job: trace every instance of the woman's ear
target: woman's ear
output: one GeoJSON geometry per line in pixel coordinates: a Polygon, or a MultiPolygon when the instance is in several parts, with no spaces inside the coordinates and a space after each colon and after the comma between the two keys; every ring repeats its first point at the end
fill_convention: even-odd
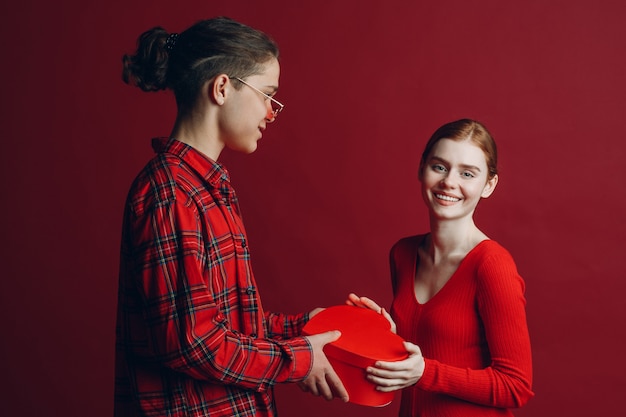
{"type": "Polygon", "coordinates": [[[488,180],[485,186],[481,195],[482,198],[487,198],[492,194],[495,189],[498,182],[498,176],[497,174],[488,180]]]}

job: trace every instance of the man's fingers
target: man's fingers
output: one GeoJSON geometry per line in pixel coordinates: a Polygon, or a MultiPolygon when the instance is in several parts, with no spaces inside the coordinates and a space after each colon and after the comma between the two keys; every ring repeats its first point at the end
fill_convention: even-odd
{"type": "Polygon", "coordinates": [[[347,402],[349,398],[348,393],[344,386],[342,382],[339,378],[334,371],[326,374],[326,379],[331,388],[333,392],[335,397],[339,397],[342,401],[347,402]]]}

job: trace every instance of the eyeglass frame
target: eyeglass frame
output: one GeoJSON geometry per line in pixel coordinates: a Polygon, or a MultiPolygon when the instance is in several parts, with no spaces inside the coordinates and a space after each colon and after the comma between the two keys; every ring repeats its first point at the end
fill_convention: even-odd
{"type": "Polygon", "coordinates": [[[284,107],[284,104],[283,104],[271,96],[265,93],[259,89],[253,86],[242,79],[238,77],[231,77],[231,78],[236,80],[251,88],[259,93],[265,97],[265,98],[270,100],[275,103],[279,106],[277,110],[272,107],[272,113],[274,118],[276,118],[279,113],[281,113],[284,107]]]}

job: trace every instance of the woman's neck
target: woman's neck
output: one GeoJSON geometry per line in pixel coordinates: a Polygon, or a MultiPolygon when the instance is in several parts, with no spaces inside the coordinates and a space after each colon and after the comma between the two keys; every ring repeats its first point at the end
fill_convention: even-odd
{"type": "Polygon", "coordinates": [[[431,221],[431,231],[429,237],[425,243],[425,251],[430,255],[434,262],[443,259],[448,259],[458,257],[463,257],[479,243],[488,238],[483,232],[478,229],[471,218],[465,220],[435,221],[431,221]]]}

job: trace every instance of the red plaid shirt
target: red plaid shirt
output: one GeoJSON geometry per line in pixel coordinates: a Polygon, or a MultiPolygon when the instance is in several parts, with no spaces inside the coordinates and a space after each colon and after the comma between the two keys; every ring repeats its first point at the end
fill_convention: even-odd
{"type": "Polygon", "coordinates": [[[115,416],[274,416],[276,412],[272,391],[274,383],[301,381],[309,373],[312,359],[310,344],[298,335],[308,318],[308,314],[286,315],[263,312],[251,266],[249,249],[235,194],[225,168],[177,140],[155,139],[153,145],[157,155],[138,176],[131,187],[126,204],[122,237],[117,325],[115,416]]]}

